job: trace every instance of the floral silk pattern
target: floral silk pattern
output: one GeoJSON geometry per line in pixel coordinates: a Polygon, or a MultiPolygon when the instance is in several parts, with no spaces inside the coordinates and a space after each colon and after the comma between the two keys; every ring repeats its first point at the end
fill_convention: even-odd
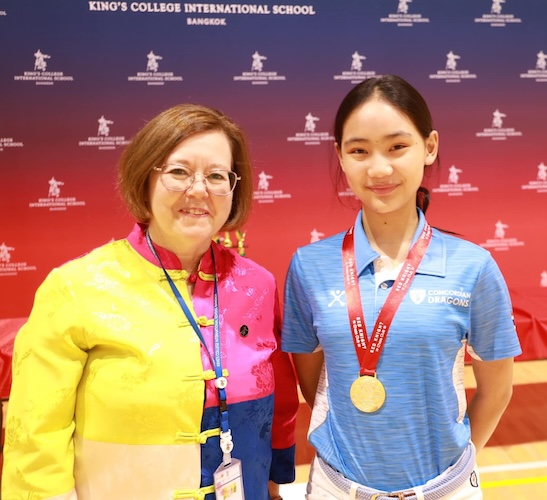
{"type": "MultiPolygon", "coordinates": [[[[192,494],[195,498],[214,498],[208,480],[220,463],[218,401],[210,359],[174,296],[163,273],[144,242],[144,227],[137,225],[128,239],[112,242],[52,271],[38,290],[31,315],[15,339],[13,377],[7,421],[2,498],[8,500],[23,498],[97,500],[115,498],[164,500],[192,494]]],[[[242,458],[246,496],[258,500],[267,499],[267,479],[271,477],[282,483],[294,480],[286,458],[294,464],[294,428],[297,403],[296,387],[290,359],[279,350],[279,308],[275,280],[264,268],[230,250],[212,243],[218,276],[222,363],[229,382],[227,388],[230,422],[234,436],[234,455],[242,458]],[[265,469],[260,482],[248,475],[257,473],[254,461],[265,469]],[[248,427],[257,431],[247,433],[246,419],[260,419],[248,427]],[[248,336],[239,335],[242,325],[248,328],[248,336]],[[273,390],[278,385],[274,406],[273,390]]],[[[209,350],[213,353],[213,309],[214,269],[210,251],[203,257],[192,299],[186,290],[186,273],[173,253],[157,247],[161,259],[201,329],[209,350]]]]}

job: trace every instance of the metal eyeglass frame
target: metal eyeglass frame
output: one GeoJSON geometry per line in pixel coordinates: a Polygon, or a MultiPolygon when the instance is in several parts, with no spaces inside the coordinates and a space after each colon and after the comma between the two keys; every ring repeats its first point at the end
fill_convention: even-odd
{"type": "Polygon", "coordinates": [[[221,170],[219,169],[210,171],[207,175],[214,172],[225,172],[229,175],[233,175],[234,181],[230,191],[226,193],[217,193],[211,192],[207,183],[205,175],[199,172],[195,172],[191,169],[182,165],[175,163],[166,163],[159,167],[153,167],[153,170],[162,174],[160,177],[162,184],[167,190],[175,192],[186,192],[195,184],[196,180],[200,180],[203,182],[208,193],[215,196],[227,196],[234,192],[237,183],[241,178],[237,173],[231,170],[221,170]],[[164,169],[169,166],[179,166],[192,173],[191,182],[187,188],[181,190],[173,189],[165,185],[162,175],[167,174],[164,169]],[[196,173],[200,173],[202,177],[201,179],[196,179],[196,173]]]}

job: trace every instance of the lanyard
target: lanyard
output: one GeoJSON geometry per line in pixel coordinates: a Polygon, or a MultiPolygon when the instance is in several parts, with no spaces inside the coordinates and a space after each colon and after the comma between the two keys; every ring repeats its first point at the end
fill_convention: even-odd
{"type": "Polygon", "coordinates": [[[214,279],[214,357],[212,356],[198,325],[176,286],[164,267],[154,247],[147,229],[146,234],[146,240],[149,247],[154,256],[160,265],[173,292],[186,317],[190,323],[204,348],[205,348],[215,372],[216,377],[215,382],[218,391],[220,415],[220,446],[223,452],[223,459],[224,465],[228,465],[231,461],[231,452],[233,448],[233,443],[229,426],[228,419],[227,397],[226,392],[227,380],[223,375],[222,370],[220,330],[218,292],[218,284],[214,252],[211,246],[211,254],[213,263],[214,279]]]}
{"type": "Polygon", "coordinates": [[[403,298],[406,293],[431,240],[431,226],[426,222],[421,235],[412,247],[382,308],[376,321],[369,341],[367,335],[361,299],[355,258],[354,239],[354,227],[350,228],[344,237],[342,249],[344,273],[344,279],[348,308],[348,315],[354,343],[360,366],[360,376],[366,375],[375,376],[376,368],[393,318],[403,298]]]}

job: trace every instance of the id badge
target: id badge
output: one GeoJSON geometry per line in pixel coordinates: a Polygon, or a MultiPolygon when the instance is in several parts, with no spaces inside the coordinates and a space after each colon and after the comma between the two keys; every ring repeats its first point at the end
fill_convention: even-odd
{"type": "Polygon", "coordinates": [[[230,464],[226,466],[222,464],[218,467],[214,474],[214,483],[216,500],[243,500],[245,499],[244,495],[242,473],[242,469],[240,460],[232,458],[230,464]]]}

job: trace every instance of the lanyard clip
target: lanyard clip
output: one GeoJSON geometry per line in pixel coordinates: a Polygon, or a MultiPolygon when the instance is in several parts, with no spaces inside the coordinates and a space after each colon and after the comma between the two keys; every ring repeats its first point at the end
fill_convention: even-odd
{"type": "Polygon", "coordinates": [[[221,450],[225,453],[230,453],[233,449],[233,442],[231,434],[231,430],[226,431],[228,432],[221,432],[220,435],[220,444],[221,450]]]}
{"type": "Polygon", "coordinates": [[[223,453],[223,462],[225,466],[231,463],[231,452],[234,446],[231,434],[231,429],[226,432],[220,432],[220,447],[223,453]]]}
{"type": "Polygon", "coordinates": [[[221,377],[216,378],[214,384],[215,382],[215,386],[219,389],[224,389],[227,387],[228,383],[227,378],[223,376],[219,376],[221,377]]]}

